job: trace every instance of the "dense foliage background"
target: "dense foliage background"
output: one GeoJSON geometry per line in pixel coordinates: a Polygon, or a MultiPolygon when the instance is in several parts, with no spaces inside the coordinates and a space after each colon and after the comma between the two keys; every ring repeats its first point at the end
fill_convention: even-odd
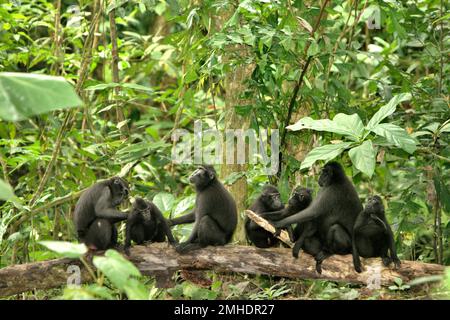
{"type": "MultiPolygon", "coordinates": [[[[280,132],[281,170],[269,178],[259,165],[217,166],[242,210],[247,206],[265,183],[270,182],[279,186],[285,201],[294,186],[301,184],[317,190],[317,172],[324,160],[338,159],[352,178],[362,199],[371,194],[380,194],[385,201],[388,217],[394,231],[400,258],[450,265],[450,207],[449,178],[450,174],[449,41],[449,10],[447,0],[402,1],[388,0],[345,1],[191,0],[74,1],[14,0],[0,3],[0,72],[19,72],[62,76],[73,85],[82,102],[42,80],[33,88],[24,89],[6,74],[0,76],[0,162],[2,198],[9,201],[0,202],[0,266],[48,259],[57,256],[37,242],[44,240],[75,241],[71,217],[74,204],[81,191],[96,181],[123,172],[134,187],[131,193],[153,199],[166,216],[177,216],[193,206],[194,191],[186,179],[193,165],[178,165],[171,161],[171,133],[179,127],[193,131],[195,120],[201,120],[204,128],[278,128],[280,132]],[[285,128],[300,120],[314,130],[289,131],[285,128]],[[58,106],[46,108],[49,98],[60,99],[58,106]],[[335,119],[324,127],[311,119],[335,119]],[[16,197],[12,198],[6,183],[11,185],[16,197]],[[16,111],[7,110],[8,103],[13,103],[16,111]],[[371,120],[378,111],[379,121],[371,120]],[[57,108],[77,107],[54,112],[57,108]]],[[[317,281],[291,281],[211,274],[212,284],[205,289],[186,281],[171,290],[155,290],[152,281],[136,285],[135,297],[148,289],[152,298],[276,298],[283,297],[352,298],[365,297],[364,293],[348,285],[317,281]]],[[[121,297],[120,283],[115,290],[96,285],[84,290],[65,290],[64,298],[90,297],[105,298],[121,297]]],[[[375,297],[390,297],[409,288],[398,284],[389,291],[377,293],[375,297]]],[[[60,290],[28,294],[39,298],[64,294],[60,290]]],[[[191,225],[175,228],[178,237],[188,235],[191,225]]],[[[246,241],[240,228],[236,234],[235,243],[246,241]]],[[[411,296],[438,294],[427,288],[425,293],[412,292],[411,296]]]]}

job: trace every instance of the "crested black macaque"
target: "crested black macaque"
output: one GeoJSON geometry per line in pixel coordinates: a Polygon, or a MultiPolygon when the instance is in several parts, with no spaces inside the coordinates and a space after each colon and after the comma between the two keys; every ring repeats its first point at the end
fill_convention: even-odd
{"type": "Polygon", "coordinates": [[[393,234],[389,224],[388,223],[385,214],[384,206],[379,196],[373,196],[368,199],[365,209],[358,216],[353,229],[353,262],[355,270],[359,273],[362,272],[360,256],[365,258],[376,257],[381,257],[384,265],[388,266],[393,262],[396,268],[400,267],[400,261],[397,256],[393,234]]]}
{"type": "MultiPolygon", "coordinates": [[[[271,212],[278,211],[278,215],[283,212],[278,210],[284,209],[280,194],[277,188],[271,185],[264,186],[261,194],[250,207],[249,209],[264,218],[270,220],[271,212]]],[[[267,231],[261,227],[252,220],[247,217],[245,221],[245,229],[249,241],[259,248],[267,248],[275,246],[280,242],[272,233],[267,231]]]]}
{"type": "Polygon", "coordinates": [[[221,246],[227,244],[231,239],[237,224],[237,209],[235,201],[231,195],[218,179],[215,169],[209,165],[204,165],[198,167],[190,176],[189,181],[194,184],[197,193],[194,211],[188,214],[168,221],[170,226],[194,222],[194,225],[191,234],[187,240],[177,245],[175,250],[179,253],[184,253],[211,245],[214,246],[221,246]]]}
{"type": "Polygon", "coordinates": [[[335,162],[330,162],[323,167],[319,180],[320,189],[317,196],[307,208],[293,215],[272,223],[277,228],[282,228],[294,223],[301,224],[314,220],[317,228],[317,233],[324,249],[330,254],[347,254],[352,252],[352,231],[356,218],[363,208],[357,193],[351,181],[347,178],[341,165],[335,162]]]}
{"type": "Polygon", "coordinates": [[[136,198],[131,211],[127,219],[126,228],[125,246],[124,247],[126,253],[129,254],[129,248],[131,244],[131,240],[138,244],[141,244],[148,241],[151,242],[163,242],[168,239],[169,243],[173,244],[177,243],[163,215],[159,209],[153,202],[140,198],[136,198]]]}
{"type": "Polygon", "coordinates": [[[114,224],[127,219],[128,213],[119,211],[117,208],[129,195],[129,189],[128,182],[122,178],[118,177],[114,177],[105,181],[99,182],[87,189],[81,196],[76,205],[74,212],[74,221],[79,241],[86,244],[87,247],[93,250],[105,250],[117,244],[117,230],[114,224]]]}
{"type": "MultiPolygon", "coordinates": [[[[295,242],[292,253],[295,258],[298,258],[300,250],[301,249],[315,258],[316,262],[316,270],[318,273],[322,273],[321,265],[323,260],[330,255],[324,249],[318,233],[317,223],[314,219],[306,222],[298,224],[296,226],[290,235],[291,241],[295,242]]],[[[285,209],[281,211],[280,219],[282,219],[297,213],[302,210],[306,209],[312,203],[312,192],[310,189],[302,187],[297,187],[292,194],[285,209]]],[[[277,233],[282,229],[278,229],[277,233]]]]}

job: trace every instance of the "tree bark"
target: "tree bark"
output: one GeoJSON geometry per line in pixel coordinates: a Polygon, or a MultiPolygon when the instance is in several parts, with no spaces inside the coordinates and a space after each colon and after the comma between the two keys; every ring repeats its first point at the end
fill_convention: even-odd
{"type": "MultiPolygon", "coordinates": [[[[171,275],[178,270],[213,270],[217,272],[234,272],[252,274],[263,274],[290,278],[309,279],[320,279],[347,282],[365,285],[374,274],[373,268],[380,268],[380,284],[384,286],[392,284],[397,277],[407,282],[418,277],[443,274],[444,267],[440,265],[409,261],[403,261],[400,270],[383,267],[380,258],[362,259],[365,271],[359,274],[354,271],[351,255],[342,256],[336,255],[324,261],[322,274],[316,273],[314,258],[307,254],[302,253],[299,259],[292,258],[291,249],[281,248],[262,249],[250,246],[241,246],[209,247],[183,255],[177,254],[174,249],[165,243],[157,243],[146,246],[135,246],[131,248],[129,258],[144,275],[156,276],[159,286],[169,286],[171,275]]],[[[67,259],[56,259],[54,260],[18,265],[13,265],[0,270],[0,296],[8,296],[35,289],[47,289],[65,285],[70,274],[66,269],[72,264],[80,267],[83,284],[91,280],[86,270],[79,260],[67,259]]]]}

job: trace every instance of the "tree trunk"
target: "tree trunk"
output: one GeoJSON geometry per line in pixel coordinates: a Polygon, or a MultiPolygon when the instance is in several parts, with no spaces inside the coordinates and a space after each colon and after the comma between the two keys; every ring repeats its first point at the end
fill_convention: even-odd
{"type": "MultiPolygon", "coordinates": [[[[351,255],[341,256],[335,255],[324,261],[322,266],[323,272],[319,275],[315,270],[315,262],[313,257],[304,253],[297,259],[293,258],[290,249],[284,248],[261,249],[251,246],[239,246],[209,247],[183,255],[177,254],[175,250],[166,243],[157,243],[146,246],[135,246],[131,248],[129,258],[143,274],[156,276],[158,286],[171,286],[171,275],[178,270],[213,270],[217,272],[232,272],[254,274],[261,274],[291,278],[308,279],[320,279],[346,282],[367,285],[378,273],[380,285],[384,286],[392,284],[397,277],[407,282],[418,277],[443,274],[444,267],[440,265],[409,261],[402,261],[401,269],[395,270],[384,267],[380,258],[362,259],[365,271],[359,274],[354,271],[351,255]]],[[[65,285],[69,276],[68,267],[74,265],[80,268],[83,283],[91,281],[88,273],[79,260],[67,259],[57,259],[20,265],[13,265],[0,270],[0,296],[8,296],[35,289],[47,289],[65,285]]]]}
{"type": "MultiPolygon", "coordinates": [[[[249,119],[239,116],[235,111],[235,107],[239,105],[246,105],[254,102],[247,99],[242,99],[241,96],[245,90],[244,81],[250,77],[255,65],[242,63],[234,67],[234,69],[227,73],[224,81],[225,101],[225,121],[224,130],[247,129],[249,125],[249,119]]],[[[238,212],[238,224],[233,238],[238,244],[247,244],[244,225],[244,215],[243,211],[246,209],[247,189],[246,175],[241,175],[243,176],[236,180],[232,185],[227,187],[236,201],[238,212]]],[[[222,177],[225,178],[234,173],[244,173],[248,170],[246,164],[237,164],[236,148],[235,151],[234,164],[227,164],[225,159],[226,151],[226,144],[224,147],[224,161],[221,170],[222,177]]],[[[224,57],[224,62],[226,63],[237,58],[244,62],[246,56],[249,56],[248,47],[239,45],[234,45],[227,48],[227,53],[224,57]]],[[[216,22],[216,29],[220,29],[225,22],[232,16],[236,8],[232,7],[229,10],[220,14],[216,22]]],[[[247,151],[247,143],[245,143],[246,152],[245,163],[249,158],[247,151]]]]}

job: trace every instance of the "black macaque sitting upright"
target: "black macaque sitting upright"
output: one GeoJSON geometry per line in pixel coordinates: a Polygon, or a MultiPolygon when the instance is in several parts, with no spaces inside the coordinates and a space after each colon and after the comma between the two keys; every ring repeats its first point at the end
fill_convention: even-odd
{"type": "MultiPolygon", "coordinates": [[[[271,185],[267,185],[263,187],[261,195],[254,202],[249,209],[264,218],[270,221],[272,212],[277,211],[277,215],[280,215],[284,206],[281,200],[280,194],[277,188],[271,185]]],[[[261,227],[252,220],[247,217],[245,221],[245,229],[249,241],[259,248],[268,248],[276,245],[280,242],[274,235],[261,227]]]]}
{"type": "Polygon", "coordinates": [[[291,224],[302,224],[309,221],[314,221],[317,229],[318,238],[327,254],[348,254],[352,252],[352,232],[355,221],[358,215],[363,209],[357,193],[351,181],[347,178],[341,165],[335,162],[330,162],[323,167],[319,180],[319,186],[321,187],[316,197],[308,207],[293,215],[272,223],[275,228],[280,228],[285,227],[291,224]]]}
{"type": "Polygon", "coordinates": [[[386,220],[384,206],[380,197],[378,196],[374,196],[369,198],[365,208],[359,215],[355,223],[353,230],[353,262],[355,270],[360,273],[362,271],[360,259],[360,256],[365,258],[376,257],[381,257],[384,265],[388,266],[392,261],[396,268],[400,267],[400,261],[397,256],[393,234],[389,224],[386,220]],[[390,256],[388,253],[390,250],[390,256]]]}
{"type": "Polygon", "coordinates": [[[125,244],[124,248],[126,253],[129,254],[129,248],[131,244],[131,240],[138,244],[141,244],[148,241],[151,242],[163,242],[168,239],[169,243],[174,244],[177,242],[173,236],[166,220],[157,206],[150,201],[147,201],[141,198],[136,198],[132,210],[127,219],[125,244]]]}
{"type": "Polygon", "coordinates": [[[105,181],[99,182],[87,189],[81,196],[76,205],[74,212],[74,222],[77,232],[78,240],[93,250],[105,250],[117,244],[117,230],[114,224],[127,219],[127,213],[119,211],[117,208],[128,196],[129,192],[128,182],[120,177],[114,177],[105,181]]]}
{"type": "Polygon", "coordinates": [[[218,179],[215,169],[211,166],[207,165],[197,167],[188,180],[195,185],[197,195],[194,210],[190,213],[175,219],[169,220],[169,225],[174,225],[195,222],[190,237],[184,242],[179,244],[176,248],[178,253],[185,253],[189,251],[205,247],[210,245],[215,246],[222,246],[228,243],[231,239],[237,224],[237,209],[236,204],[233,198],[218,179]]]}

